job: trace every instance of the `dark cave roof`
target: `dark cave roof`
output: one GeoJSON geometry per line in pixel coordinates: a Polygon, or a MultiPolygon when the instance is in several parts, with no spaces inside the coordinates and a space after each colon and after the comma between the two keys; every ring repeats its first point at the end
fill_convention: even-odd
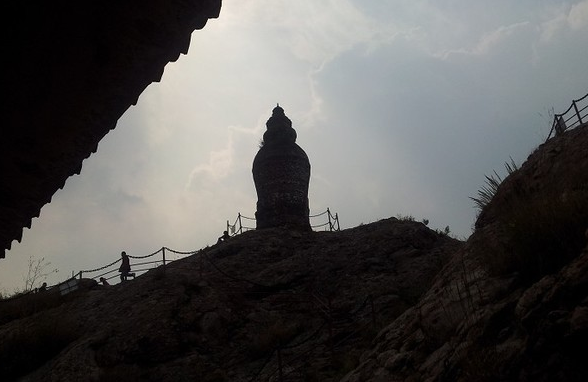
{"type": "Polygon", "coordinates": [[[83,160],[97,150],[98,142],[116,125],[117,121],[128,108],[136,103],[139,96],[148,85],[161,79],[165,65],[188,51],[191,33],[204,27],[208,19],[218,17],[222,0],[119,0],[115,1],[93,0],[88,1],[58,0],[49,2],[3,2],[0,6],[4,20],[1,27],[4,52],[0,78],[4,95],[0,108],[3,121],[0,142],[0,258],[15,239],[20,241],[24,227],[30,227],[32,218],[39,216],[40,210],[65,183],[68,177],[81,172],[83,160]]]}

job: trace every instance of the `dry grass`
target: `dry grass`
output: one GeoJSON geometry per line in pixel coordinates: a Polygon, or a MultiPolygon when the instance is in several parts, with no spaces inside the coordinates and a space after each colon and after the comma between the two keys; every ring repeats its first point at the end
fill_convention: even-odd
{"type": "MultiPolygon", "coordinates": [[[[478,191],[477,197],[470,197],[470,199],[474,201],[476,207],[481,211],[491,202],[499,187],[503,180],[503,179],[495,170],[492,176],[485,175],[485,184],[478,191]]],[[[505,162],[505,166],[508,175],[512,174],[518,170],[518,167],[514,161],[511,156],[510,162],[505,162]]]]}

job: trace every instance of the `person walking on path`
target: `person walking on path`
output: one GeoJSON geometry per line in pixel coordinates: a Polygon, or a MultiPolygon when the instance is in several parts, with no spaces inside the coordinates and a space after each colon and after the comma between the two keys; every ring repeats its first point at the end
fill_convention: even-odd
{"type": "Polygon", "coordinates": [[[119,268],[121,282],[126,281],[128,276],[130,275],[130,270],[131,270],[129,257],[128,256],[125,251],[121,251],[121,265],[119,268]]]}

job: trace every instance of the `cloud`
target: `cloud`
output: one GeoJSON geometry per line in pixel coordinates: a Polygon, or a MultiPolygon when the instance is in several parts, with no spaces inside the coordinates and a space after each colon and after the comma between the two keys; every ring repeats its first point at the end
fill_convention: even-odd
{"type": "MultiPolygon", "coordinates": [[[[522,22],[506,26],[501,26],[496,29],[484,34],[472,48],[462,48],[445,51],[432,54],[445,60],[449,60],[453,59],[455,55],[462,55],[483,56],[493,54],[498,49],[513,41],[518,40],[517,35],[529,32],[530,22],[522,22]]],[[[531,45],[529,44],[528,48],[530,49],[531,45]]]]}
{"type": "Polygon", "coordinates": [[[588,0],[586,0],[579,3],[573,5],[570,10],[567,20],[568,24],[571,29],[580,31],[588,29],[588,0]]]}
{"type": "Polygon", "coordinates": [[[186,189],[202,187],[202,183],[207,182],[214,182],[227,177],[230,173],[233,167],[234,159],[233,138],[231,133],[227,142],[227,147],[220,150],[212,151],[211,150],[208,163],[198,165],[191,171],[186,189]]]}
{"type": "Polygon", "coordinates": [[[336,56],[341,52],[347,50],[357,43],[370,40],[374,34],[374,26],[372,20],[366,17],[350,0],[336,0],[318,1],[302,0],[294,2],[278,2],[270,0],[264,1],[246,1],[239,5],[239,13],[243,12],[249,15],[251,20],[256,20],[272,30],[273,36],[264,36],[288,47],[295,58],[310,63],[316,68],[336,56]]]}
{"type": "Polygon", "coordinates": [[[562,36],[562,33],[569,31],[582,31],[588,29],[588,0],[585,0],[572,5],[561,5],[554,14],[547,21],[543,21],[540,25],[539,28],[541,32],[540,42],[545,43],[552,43],[562,36]]]}

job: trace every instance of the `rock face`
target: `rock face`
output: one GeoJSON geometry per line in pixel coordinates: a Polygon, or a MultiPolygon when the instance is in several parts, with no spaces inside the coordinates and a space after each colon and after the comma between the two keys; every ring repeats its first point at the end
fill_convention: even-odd
{"type": "Polygon", "coordinates": [[[286,227],[299,230],[310,231],[308,194],[310,175],[310,163],[305,151],[295,143],[297,136],[290,119],[284,114],[284,110],[278,105],[274,110],[266,125],[267,129],[263,137],[262,145],[253,162],[253,175],[258,197],[256,216],[257,229],[262,229],[276,227],[286,227]]]}
{"type": "Polygon", "coordinates": [[[161,80],[165,65],[188,51],[191,33],[204,27],[208,19],[219,16],[221,0],[184,1],[180,0],[122,0],[118,1],[66,1],[38,2],[4,1],[0,3],[0,13],[9,21],[0,26],[4,51],[9,58],[3,61],[0,77],[4,98],[0,105],[3,120],[0,149],[0,259],[15,239],[20,241],[23,227],[30,227],[32,218],[39,216],[40,210],[64,184],[69,176],[80,173],[83,160],[97,150],[98,142],[116,125],[117,121],[128,108],[136,103],[139,96],[150,83],[161,80]]]}

